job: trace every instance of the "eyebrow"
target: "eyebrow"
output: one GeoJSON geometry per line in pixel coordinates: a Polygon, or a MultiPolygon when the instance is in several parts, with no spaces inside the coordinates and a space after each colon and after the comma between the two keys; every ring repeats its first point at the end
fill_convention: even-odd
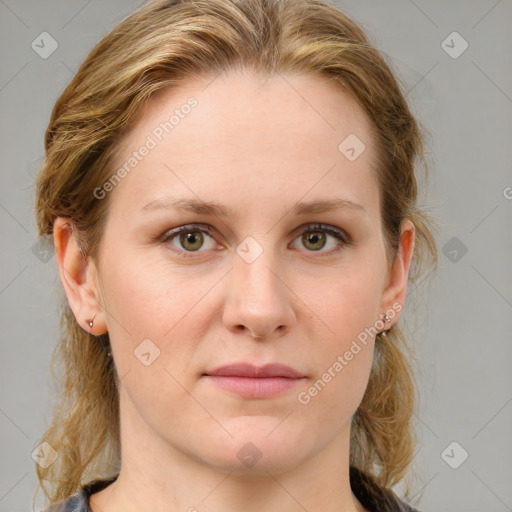
{"type": "MultiPolygon", "coordinates": [[[[140,212],[175,208],[197,214],[208,215],[213,215],[232,219],[237,217],[236,212],[224,205],[210,201],[204,201],[193,198],[162,198],[151,201],[141,208],[140,212]]],[[[346,199],[338,198],[306,202],[299,202],[294,205],[291,212],[296,215],[306,215],[317,214],[339,209],[346,208],[356,212],[368,214],[368,212],[362,205],[346,199]]]]}

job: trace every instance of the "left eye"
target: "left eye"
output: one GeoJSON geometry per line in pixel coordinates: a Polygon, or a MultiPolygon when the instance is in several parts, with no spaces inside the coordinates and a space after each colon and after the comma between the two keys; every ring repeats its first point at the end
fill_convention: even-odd
{"type": "Polygon", "coordinates": [[[326,246],[328,237],[335,239],[338,242],[334,244],[334,249],[322,251],[323,253],[328,252],[336,253],[343,249],[349,242],[348,237],[340,230],[333,227],[320,224],[308,225],[307,227],[301,231],[300,239],[304,246],[314,251],[319,251],[326,246]]]}
{"type": "MultiPolygon", "coordinates": [[[[333,227],[320,224],[315,224],[304,227],[299,235],[294,241],[300,239],[304,247],[314,252],[337,252],[343,249],[344,246],[349,244],[348,238],[343,231],[333,227]],[[338,242],[334,244],[334,249],[323,250],[327,244],[328,236],[334,239],[338,242]]],[[[207,226],[186,225],[166,233],[162,241],[170,244],[177,249],[188,253],[193,252],[197,252],[204,246],[205,236],[211,239],[210,246],[205,249],[214,249],[217,244],[213,237],[213,231],[211,227],[207,226]],[[177,240],[181,247],[177,247],[174,243],[177,240]]]]}

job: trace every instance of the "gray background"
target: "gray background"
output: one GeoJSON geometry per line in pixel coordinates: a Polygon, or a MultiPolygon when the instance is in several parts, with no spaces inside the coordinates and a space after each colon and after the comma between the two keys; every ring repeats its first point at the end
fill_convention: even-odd
{"type": "MultiPolygon", "coordinates": [[[[419,119],[431,133],[429,148],[433,177],[422,199],[441,226],[439,238],[440,268],[429,294],[425,296],[428,314],[417,330],[416,351],[422,366],[419,377],[422,394],[417,422],[422,443],[415,462],[418,475],[413,489],[423,498],[414,504],[422,511],[512,511],[512,374],[510,370],[512,318],[512,187],[512,79],[512,1],[352,0],[337,4],[361,23],[375,43],[388,57],[408,90],[408,97],[419,119]],[[470,44],[465,52],[453,59],[441,44],[455,30],[470,44]],[[461,465],[463,449],[470,455],[461,465]],[[454,440],[460,445],[445,450],[454,440]]],[[[1,230],[0,305],[1,346],[0,369],[0,512],[28,511],[37,482],[31,454],[50,416],[50,403],[55,391],[49,376],[50,352],[57,337],[56,290],[59,285],[54,257],[46,261],[32,252],[37,239],[33,209],[35,176],[42,162],[44,133],[53,104],[93,45],[110,29],[137,6],[136,0],[26,1],[0,0],[0,68],[1,150],[0,226],[1,230]],[[55,52],[44,60],[30,45],[45,30],[59,43],[55,52]]],[[[462,50],[462,39],[446,40],[453,53],[462,50]]]]}

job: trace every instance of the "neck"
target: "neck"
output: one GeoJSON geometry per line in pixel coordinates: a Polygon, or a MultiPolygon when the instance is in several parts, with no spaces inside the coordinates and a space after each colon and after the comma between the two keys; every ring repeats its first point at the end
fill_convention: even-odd
{"type": "Polygon", "coordinates": [[[365,510],[352,493],[349,477],[349,457],[350,421],[324,448],[315,447],[310,458],[302,453],[300,461],[292,453],[287,458],[263,457],[252,468],[240,469],[240,462],[222,463],[199,458],[189,447],[171,443],[156,434],[128,404],[121,402],[121,430],[122,464],[117,480],[105,489],[91,496],[90,505],[92,512],[138,512],[148,510],[155,512],[185,511],[190,512],[240,512],[258,512],[262,511],[297,512],[320,510],[327,512],[361,512],[365,510]]]}

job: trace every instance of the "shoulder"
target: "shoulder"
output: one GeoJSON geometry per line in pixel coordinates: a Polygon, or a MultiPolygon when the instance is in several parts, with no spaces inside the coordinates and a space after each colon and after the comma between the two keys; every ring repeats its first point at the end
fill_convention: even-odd
{"type": "Polygon", "coordinates": [[[72,495],[67,498],[54,503],[43,509],[41,512],[91,512],[89,501],[90,496],[96,492],[98,492],[106,487],[116,480],[118,475],[107,479],[99,479],[82,486],[72,495]]]}
{"type": "Polygon", "coordinates": [[[402,500],[390,489],[380,487],[371,476],[363,472],[354,466],[350,466],[350,482],[353,493],[361,504],[370,512],[420,512],[402,500]]]}

